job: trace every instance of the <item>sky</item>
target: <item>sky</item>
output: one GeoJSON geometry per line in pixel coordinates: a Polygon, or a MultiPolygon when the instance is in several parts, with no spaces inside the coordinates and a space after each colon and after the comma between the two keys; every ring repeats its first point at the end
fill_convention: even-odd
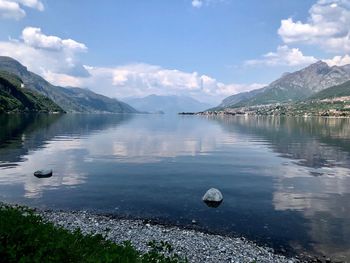
{"type": "Polygon", "coordinates": [[[331,66],[350,64],[350,0],[212,0],[73,0],[0,0],[0,55],[11,56],[55,85],[87,88],[104,95],[121,99],[127,97],[142,97],[152,94],[190,96],[201,101],[216,104],[226,97],[237,93],[262,87],[280,77],[283,73],[298,70],[319,60],[323,60],[331,66]]]}

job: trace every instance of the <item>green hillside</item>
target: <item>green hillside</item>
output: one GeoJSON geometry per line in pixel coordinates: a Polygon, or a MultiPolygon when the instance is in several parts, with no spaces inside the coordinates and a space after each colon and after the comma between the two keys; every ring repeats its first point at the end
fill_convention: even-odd
{"type": "Polygon", "coordinates": [[[53,85],[40,76],[32,72],[28,71],[26,67],[10,57],[0,56],[0,70],[9,72],[18,76],[19,76],[27,88],[37,93],[39,93],[49,98],[67,112],[96,113],[106,112],[113,113],[137,113],[137,110],[126,104],[116,99],[110,98],[93,92],[86,89],[78,88],[66,88],[53,85]]]}
{"type": "Polygon", "coordinates": [[[48,98],[36,92],[29,90],[22,86],[23,84],[21,79],[17,76],[13,74],[9,73],[5,71],[0,71],[0,112],[65,112],[58,105],[48,98]]]}
{"type": "Polygon", "coordinates": [[[334,98],[348,96],[350,96],[350,81],[348,81],[344,83],[343,84],[331,87],[321,91],[310,97],[310,100],[318,100],[334,98]]]}
{"type": "Polygon", "coordinates": [[[318,96],[317,94],[328,97],[331,93],[338,92],[341,94],[344,87],[340,87],[337,92],[336,90],[327,90],[330,88],[350,80],[350,71],[348,66],[334,66],[330,67],[326,62],[318,61],[298,71],[283,74],[280,78],[271,83],[263,89],[257,90],[255,94],[251,92],[247,94],[243,93],[236,94],[223,100],[219,107],[230,108],[248,107],[262,105],[293,103],[306,100],[312,96],[318,96]],[[327,89],[325,93],[321,92],[327,89]],[[249,96],[253,94],[255,96],[249,96]]]}
{"type": "Polygon", "coordinates": [[[274,87],[276,88],[266,90],[260,94],[252,98],[247,99],[240,102],[234,105],[234,107],[250,106],[254,105],[267,104],[284,103],[288,102],[297,101],[309,96],[311,92],[309,90],[298,87],[290,87],[287,85],[284,87],[274,87]]]}

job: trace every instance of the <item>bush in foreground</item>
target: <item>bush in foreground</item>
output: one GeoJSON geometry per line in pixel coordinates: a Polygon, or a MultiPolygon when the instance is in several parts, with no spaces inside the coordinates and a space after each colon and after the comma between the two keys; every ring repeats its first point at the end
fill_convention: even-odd
{"type": "Polygon", "coordinates": [[[0,205],[0,256],[1,262],[88,262],[147,263],[182,263],[187,261],[172,253],[172,248],[168,243],[162,242],[152,242],[149,244],[151,248],[148,253],[142,254],[136,250],[129,242],[119,245],[105,239],[100,235],[84,235],[78,230],[72,233],[60,227],[56,227],[51,223],[46,222],[39,216],[34,214],[32,210],[22,207],[13,207],[4,205],[0,205]]]}

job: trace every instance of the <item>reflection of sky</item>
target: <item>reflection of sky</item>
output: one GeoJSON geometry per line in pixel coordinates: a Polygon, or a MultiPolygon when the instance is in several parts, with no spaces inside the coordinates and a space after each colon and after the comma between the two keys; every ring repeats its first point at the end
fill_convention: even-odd
{"type": "Polygon", "coordinates": [[[17,163],[14,168],[8,169],[4,169],[0,178],[0,184],[5,184],[11,182],[11,184],[18,183],[23,184],[25,192],[24,191],[24,196],[28,198],[36,198],[41,197],[42,191],[45,189],[54,189],[60,186],[72,186],[84,183],[86,175],[75,170],[75,164],[80,161],[74,150],[81,150],[80,140],[53,140],[47,143],[44,147],[39,150],[33,150],[21,158],[26,161],[17,163]],[[33,176],[33,172],[39,169],[53,169],[55,176],[48,179],[40,179],[33,176]],[[60,171],[57,177],[56,171],[60,171]]]}
{"type": "Polygon", "coordinates": [[[350,242],[347,238],[350,234],[350,160],[349,156],[350,146],[350,119],[294,119],[286,121],[274,118],[247,118],[218,119],[226,131],[252,135],[255,141],[260,142],[273,151],[283,158],[281,164],[274,167],[274,172],[269,172],[276,175],[274,183],[273,204],[276,211],[296,211],[303,214],[305,218],[309,220],[309,234],[312,240],[315,251],[341,261],[350,261],[350,242]]]}
{"type": "Polygon", "coordinates": [[[203,130],[201,125],[187,130],[180,126],[176,129],[171,131],[151,131],[146,127],[139,127],[136,132],[128,127],[120,127],[107,130],[102,134],[97,134],[91,137],[83,146],[89,153],[89,158],[93,159],[105,159],[116,158],[118,162],[143,163],[160,161],[163,158],[168,158],[182,156],[193,156],[207,154],[217,148],[222,142],[222,138],[226,139],[225,143],[233,143],[234,138],[230,137],[230,142],[219,126],[208,125],[207,129],[203,130]]]}
{"type": "MultiPolygon", "coordinates": [[[[126,120],[105,116],[105,122],[96,124],[96,119],[91,120],[78,116],[80,122],[75,125],[74,117],[68,115],[53,124],[52,129],[39,131],[34,135],[30,133],[24,133],[16,140],[21,142],[11,148],[0,151],[9,163],[0,162],[0,185],[21,185],[24,191],[23,196],[30,199],[39,199],[45,195],[45,191],[66,188],[80,189],[79,186],[95,184],[94,173],[105,175],[104,180],[108,180],[109,174],[127,171],[137,174],[141,172],[136,167],[156,168],[175,169],[187,185],[182,187],[195,187],[196,182],[191,181],[182,175],[186,170],[207,175],[213,173],[216,177],[227,176],[230,183],[235,184],[235,174],[247,175],[247,181],[242,184],[252,192],[260,186],[249,180],[250,176],[266,177],[266,181],[271,178],[273,183],[270,203],[275,211],[280,212],[293,211],[300,214],[309,221],[309,235],[315,241],[314,249],[331,254],[335,251],[343,255],[350,250],[350,240],[334,249],[331,244],[335,240],[344,240],[342,236],[333,234],[333,220],[346,231],[350,228],[350,193],[349,144],[350,124],[343,120],[330,120],[325,123],[321,120],[289,120],[242,118],[223,118],[209,119],[197,117],[137,116],[126,120]],[[33,171],[45,168],[53,169],[54,176],[47,179],[39,179],[33,176],[33,171]],[[207,167],[209,171],[202,171],[201,166],[207,167]],[[28,151],[19,151],[20,147],[26,148],[28,151]],[[170,166],[175,162],[179,166],[170,166]],[[334,240],[329,240],[328,236],[332,236],[334,240]],[[36,140],[41,142],[32,143],[36,140]]],[[[96,198],[104,193],[97,190],[96,198]]],[[[234,199],[235,193],[228,193],[234,199]]]]}
{"type": "MultiPolygon", "coordinates": [[[[102,131],[96,131],[80,137],[75,134],[74,137],[66,136],[56,136],[49,141],[42,142],[39,148],[30,150],[20,157],[18,162],[5,165],[0,175],[0,184],[23,184],[25,198],[40,198],[43,190],[55,189],[61,186],[72,186],[84,183],[88,174],[82,167],[83,163],[100,162],[119,163],[123,162],[132,163],[143,163],[158,162],[165,158],[172,158],[180,156],[188,156],[205,155],[214,150],[220,144],[233,144],[235,135],[226,136],[218,125],[208,125],[205,130],[201,125],[193,125],[188,129],[189,120],[185,120],[182,124],[176,125],[169,129],[164,128],[154,129],[154,125],[169,126],[173,120],[153,123],[142,119],[142,126],[139,122],[141,118],[137,118],[128,125],[113,126],[102,131]],[[39,169],[53,169],[55,175],[48,179],[39,179],[33,176],[33,172],[39,169]]],[[[27,134],[21,136],[23,143],[26,139],[27,134]]],[[[14,159],[18,161],[18,156],[14,159]]]]}
{"type": "Polygon", "coordinates": [[[322,176],[305,178],[297,177],[279,178],[276,184],[276,189],[273,195],[273,203],[276,210],[281,211],[299,211],[303,216],[309,220],[309,234],[313,242],[313,247],[318,253],[326,255],[334,259],[347,262],[350,258],[350,242],[348,239],[350,232],[350,179],[349,172],[343,169],[339,172],[335,169],[336,176],[322,176]]]}

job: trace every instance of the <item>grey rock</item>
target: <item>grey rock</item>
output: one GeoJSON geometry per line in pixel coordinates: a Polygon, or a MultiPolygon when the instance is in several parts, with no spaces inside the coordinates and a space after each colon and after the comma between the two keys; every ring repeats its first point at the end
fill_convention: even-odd
{"type": "Polygon", "coordinates": [[[53,172],[51,169],[45,169],[41,170],[38,170],[34,172],[34,176],[35,176],[39,178],[47,178],[52,176],[53,172]]]}
{"type": "Polygon", "coordinates": [[[214,188],[210,188],[205,194],[202,199],[209,207],[217,207],[221,204],[223,200],[223,196],[221,192],[218,189],[214,188]]]}

